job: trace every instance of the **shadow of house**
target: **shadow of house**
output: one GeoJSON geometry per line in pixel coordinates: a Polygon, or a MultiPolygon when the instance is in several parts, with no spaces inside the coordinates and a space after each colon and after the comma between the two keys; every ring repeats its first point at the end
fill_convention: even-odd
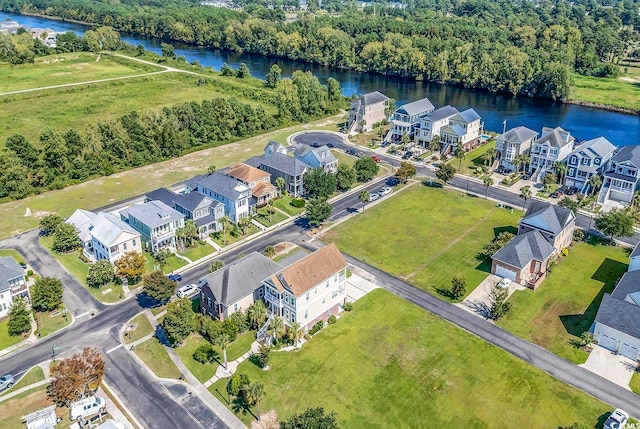
{"type": "Polygon", "coordinates": [[[596,270],[590,279],[602,282],[603,284],[601,289],[591,302],[587,308],[582,314],[564,315],[560,316],[561,321],[569,334],[579,337],[585,332],[589,330],[593,324],[599,307],[605,293],[611,293],[615,287],[618,280],[625,272],[627,268],[627,264],[607,258],[606,258],[596,270]]]}
{"type": "Polygon", "coordinates": [[[503,226],[499,227],[495,227],[494,230],[494,238],[498,237],[499,234],[503,232],[508,232],[517,235],[518,231],[518,228],[513,226],[503,226]]]}

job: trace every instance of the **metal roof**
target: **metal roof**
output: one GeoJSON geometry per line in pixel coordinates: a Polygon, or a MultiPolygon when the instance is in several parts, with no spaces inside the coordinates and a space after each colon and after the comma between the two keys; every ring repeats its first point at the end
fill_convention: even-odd
{"type": "Polygon", "coordinates": [[[131,215],[148,227],[153,228],[161,226],[173,221],[186,218],[185,216],[161,201],[154,200],[141,204],[135,205],[121,211],[120,214],[127,218],[131,215]]]}

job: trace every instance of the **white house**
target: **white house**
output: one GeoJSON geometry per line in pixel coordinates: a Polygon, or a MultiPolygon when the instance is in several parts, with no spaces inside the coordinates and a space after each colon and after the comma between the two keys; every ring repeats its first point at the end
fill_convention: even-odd
{"type": "Polygon", "coordinates": [[[611,158],[610,163],[604,174],[603,182],[598,199],[599,204],[612,200],[629,203],[633,200],[633,195],[640,186],[640,177],[639,173],[640,163],[640,145],[626,146],[621,149],[611,158]]]}
{"type": "Polygon", "coordinates": [[[568,169],[564,179],[565,186],[574,186],[582,193],[587,193],[589,190],[589,179],[594,175],[603,173],[615,151],[616,147],[602,136],[598,138],[586,141],[577,146],[567,157],[567,163],[568,169]]]}
{"type": "Polygon", "coordinates": [[[434,106],[427,98],[425,98],[406,104],[396,109],[393,115],[390,129],[384,141],[389,141],[397,143],[400,142],[405,134],[409,137],[410,141],[413,141],[417,134],[419,128],[421,119],[435,110],[434,106]]]}
{"type": "Polygon", "coordinates": [[[427,147],[429,143],[436,137],[440,138],[440,129],[449,124],[449,119],[458,113],[457,109],[449,105],[437,109],[427,114],[422,118],[420,120],[420,125],[417,131],[416,136],[417,143],[422,146],[427,147]]]}
{"type": "Polygon", "coordinates": [[[455,151],[456,147],[461,147],[464,151],[469,151],[477,147],[480,143],[480,138],[483,131],[483,123],[478,113],[474,109],[470,108],[460,112],[449,118],[449,124],[441,128],[440,133],[440,139],[443,153],[449,153],[455,151]]]}
{"type": "Polygon", "coordinates": [[[563,162],[573,150],[575,139],[569,132],[564,130],[560,127],[553,128],[543,127],[541,137],[534,142],[530,152],[531,160],[529,166],[529,172],[532,176],[531,180],[535,182],[540,181],[546,173],[554,171],[553,164],[556,162],[563,162]]]}
{"type": "Polygon", "coordinates": [[[125,209],[120,212],[121,219],[141,234],[141,239],[149,246],[150,251],[154,253],[163,248],[175,249],[176,243],[176,229],[184,227],[185,215],[179,212],[160,201],[149,201],[142,204],[138,204],[125,209]]]}
{"type": "Polygon", "coordinates": [[[232,222],[236,223],[241,219],[250,216],[250,199],[252,195],[250,188],[236,179],[220,172],[216,172],[212,174],[199,179],[196,183],[196,191],[223,203],[225,207],[225,211],[227,216],[232,222]]]}
{"type": "Polygon", "coordinates": [[[93,254],[92,239],[91,234],[89,230],[96,215],[95,213],[81,209],[76,209],[74,212],[65,222],[75,226],[82,244],[83,249],[83,253],[89,260],[96,260],[93,254]]]}
{"type": "Polygon", "coordinates": [[[142,253],[141,238],[141,234],[129,225],[114,215],[109,213],[100,212],[92,222],[92,225],[89,229],[92,239],[92,244],[93,254],[96,260],[100,260],[105,259],[114,264],[123,255],[128,252],[134,251],[138,253],[142,253]]]}
{"type": "Polygon", "coordinates": [[[350,107],[349,114],[348,129],[350,133],[367,132],[372,130],[374,125],[383,121],[387,118],[386,111],[389,105],[389,98],[380,92],[377,91],[365,94],[359,97],[352,102],[350,107]]]}
{"type": "Polygon", "coordinates": [[[15,297],[29,298],[29,296],[25,273],[24,269],[19,265],[13,257],[0,257],[0,317],[6,317],[15,297]]]}
{"type": "Polygon", "coordinates": [[[515,170],[516,168],[514,161],[516,157],[522,154],[527,154],[537,137],[538,133],[523,126],[518,126],[498,136],[496,140],[496,149],[498,152],[499,165],[504,168],[510,170],[515,170]]]}

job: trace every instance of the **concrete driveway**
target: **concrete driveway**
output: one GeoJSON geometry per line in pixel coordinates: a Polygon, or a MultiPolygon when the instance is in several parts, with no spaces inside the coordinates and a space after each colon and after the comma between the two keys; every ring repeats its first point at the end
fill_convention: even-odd
{"type": "Polygon", "coordinates": [[[579,365],[601,376],[606,379],[623,387],[629,390],[629,384],[637,365],[634,361],[628,358],[614,353],[595,344],[587,360],[584,364],[579,365]]]}
{"type": "MultiPolygon", "coordinates": [[[[486,319],[490,319],[490,308],[491,304],[490,299],[490,295],[492,287],[499,282],[502,278],[496,275],[490,274],[469,294],[465,300],[455,305],[473,313],[486,319]]],[[[510,296],[517,290],[524,290],[524,287],[512,281],[508,288],[508,296],[510,296]]]]}
{"type": "Polygon", "coordinates": [[[362,270],[356,268],[352,270],[352,274],[346,281],[346,285],[347,301],[353,302],[361,298],[373,290],[380,287],[365,277],[370,277],[370,275],[362,270]]]}

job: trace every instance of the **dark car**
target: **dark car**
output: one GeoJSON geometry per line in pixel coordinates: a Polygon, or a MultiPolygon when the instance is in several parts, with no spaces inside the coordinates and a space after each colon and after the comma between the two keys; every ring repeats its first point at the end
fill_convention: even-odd
{"type": "Polygon", "coordinates": [[[395,186],[399,184],[399,180],[395,177],[390,177],[386,182],[387,185],[390,186],[395,186]]]}
{"type": "Polygon", "coordinates": [[[171,280],[175,282],[179,282],[182,280],[182,276],[179,274],[169,274],[167,277],[171,280]]]}
{"type": "Polygon", "coordinates": [[[413,153],[409,151],[408,151],[403,154],[402,159],[410,159],[413,155],[413,153]]]}
{"type": "Polygon", "coordinates": [[[348,149],[344,151],[346,152],[345,153],[350,155],[357,156],[358,152],[354,149],[348,149]]]}
{"type": "Polygon", "coordinates": [[[336,147],[334,143],[327,143],[326,146],[328,146],[330,148],[334,148],[336,147]]]}
{"type": "Polygon", "coordinates": [[[313,147],[317,148],[322,146],[321,143],[317,142],[314,142],[310,145],[313,147]]]}
{"type": "Polygon", "coordinates": [[[578,190],[575,186],[570,186],[572,187],[568,187],[565,191],[565,194],[568,195],[572,195],[576,194],[578,190]]]}

